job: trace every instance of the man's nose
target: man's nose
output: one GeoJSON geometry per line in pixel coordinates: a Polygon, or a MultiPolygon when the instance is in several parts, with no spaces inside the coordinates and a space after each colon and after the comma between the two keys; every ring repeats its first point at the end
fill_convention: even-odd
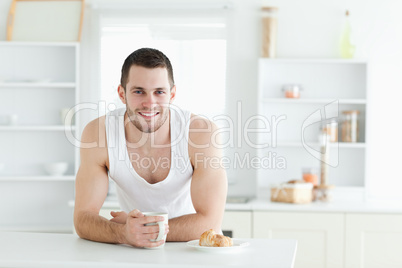
{"type": "Polygon", "coordinates": [[[156,106],[156,101],[155,97],[151,94],[148,94],[144,99],[142,103],[143,107],[146,108],[152,109],[153,108],[156,106]]]}

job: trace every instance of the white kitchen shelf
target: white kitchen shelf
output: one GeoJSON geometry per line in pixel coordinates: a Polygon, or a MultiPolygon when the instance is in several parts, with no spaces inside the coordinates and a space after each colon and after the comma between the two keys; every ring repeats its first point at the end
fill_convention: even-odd
{"type": "Polygon", "coordinates": [[[79,42],[40,42],[32,41],[34,42],[24,41],[0,41],[0,46],[5,46],[16,47],[20,46],[24,47],[29,46],[27,47],[32,47],[36,46],[41,47],[39,46],[48,47],[69,47],[78,46],[79,44],[79,42]]]}
{"type": "Polygon", "coordinates": [[[67,131],[71,130],[74,131],[76,130],[76,126],[53,125],[44,126],[46,125],[38,126],[21,125],[17,125],[15,126],[0,126],[0,131],[62,131],[67,130],[67,131]]]}
{"type": "MultiPolygon", "coordinates": [[[[362,142],[355,143],[339,142],[337,143],[330,143],[331,148],[332,147],[336,147],[339,146],[339,148],[351,148],[362,149],[366,148],[366,144],[362,142]]],[[[275,147],[298,147],[303,148],[303,146],[301,142],[277,142],[277,146],[275,147]]],[[[307,141],[306,144],[306,145],[316,147],[320,147],[320,144],[317,142],[311,142],[307,141]]]]}
{"type": "Polygon", "coordinates": [[[270,148],[261,146],[257,154],[262,158],[262,164],[257,173],[259,186],[266,187],[273,183],[279,183],[301,177],[302,167],[320,167],[320,157],[311,153],[310,149],[316,151],[321,147],[318,141],[321,126],[334,118],[338,124],[338,136],[341,137],[343,115],[343,111],[352,110],[360,110],[359,123],[359,143],[334,143],[329,146],[334,149],[330,151],[332,156],[329,171],[329,182],[337,186],[356,187],[365,188],[367,141],[366,128],[367,124],[368,86],[369,65],[367,59],[334,59],[288,58],[272,59],[260,58],[258,65],[259,75],[257,100],[260,119],[257,124],[262,131],[256,134],[259,145],[270,145],[270,148]],[[302,90],[298,99],[285,98],[282,89],[287,84],[301,84],[302,90]],[[306,143],[303,147],[301,140],[302,134],[306,143]],[[271,147],[275,141],[275,148],[271,147]]]}
{"type": "Polygon", "coordinates": [[[79,140],[79,114],[74,113],[72,126],[65,126],[62,117],[66,109],[71,109],[80,103],[80,69],[80,46],[78,42],[17,42],[0,41],[0,113],[3,125],[0,125],[0,161],[6,167],[0,173],[0,203],[9,204],[3,207],[0,212],[8,216],[10,212],[20,212],[2,220],[1,226],[15,226],[18,231],[20,226],[32,226],[32,230],[51,230],[50,226],[69,224],[71,211],[65,204],[74,197],[74,182],[79,163],[79,147],[74,143],[79,140]],[[43,163],[64,162],[69,163],[67,171],[64,176],[51,176],[45,173],[43,163]],[[7,115],[17,115],[17,124],[11,125],[5,125],[7,115]],[[47,213],[37,212],[45,205],[47,213]]]}
{"type": "Polygon", "coordinates": [[[281,98],[265,98],[261,101],[264,103],[268,103],[289,104],[326,104],[331,103],[335,101],[339,101],[339,104],[361,104],[365,105],[367,103],[367,99],[311,99],[313,98],[305,99],[301,99],[281,98]]]}
{"type": "Polygon", "coordinates": [[[309,64],[311,63],[324,64],[366,64],[368,60],[364,59],[352,59],[332,58],[261,58],[262,61],[267,61],[275,63],[288,63],[295,64],[293,63],[309,64]]]}
{"type": "Polygon", "coordinates": [[[48,175],[36,176],[27,176],[7,175],[3,175],[1,176],[0,177],[0,181],[11,181],[9,182],[18,181],[73,181],[75,180],[75,176],[71,175],[53,176],[48,175]]]}
{"type": "Polygon", "coordinates": [[[3,88],[70,88],[74,89],[76,86],[76,84],[71,82],[3,82],[1,83],[0,84],[0,89],[3,88]]]}

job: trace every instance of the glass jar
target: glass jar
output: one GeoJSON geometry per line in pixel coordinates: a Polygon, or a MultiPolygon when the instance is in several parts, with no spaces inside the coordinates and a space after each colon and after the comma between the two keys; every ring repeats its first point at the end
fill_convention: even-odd
{"type": "Polygon", "coordinates": [[[324,134],[328,135],[330,143],[331,142],[337,142],[338,140],[338,122],[334,119],[333,119],[329,122],[325,122],[321,127],[321,132],[324,134]]]}
{"type": "Polygon", "coordinates": [[[276,55],[276,41],[277,21],[276,15],[278,9],[275,7],[262,7],[262,57],[270,58],[274,58],[276,55]]]}
{"type": "Polygon", "coordinates": [[[301,85],[295,84],[287,84],[282,87],[282,91],[284,92],[284,96],[287,98],[300,98],[300,92],[302,89],[301,85]]]}
{"type": "Polygon", "coordinates": [[[341,129],[341,134],[342,142],[358,142],[359,138],[359,113],[361,113],[357,110],[351,110],[349,111],[344,111],[342,112],[343,116],[343,119],[341,129]]]}
{"type": "Polygon", "coordinates": [[[307,167],[309,168],[304,168],[302,169],[303,175],[303,181],[311,183],[315,186],[319,185],[318,184],[318,170],[319,169],[315,168],[307,167]]]}

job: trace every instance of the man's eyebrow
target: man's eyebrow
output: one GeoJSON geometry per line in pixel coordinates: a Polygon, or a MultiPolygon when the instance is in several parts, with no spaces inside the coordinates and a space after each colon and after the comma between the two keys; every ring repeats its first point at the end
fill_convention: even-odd
{"type": "Polygon", "coordinates": [[[129,89],[132,90],[139,90],[137,89],[141,90],[144,90],[144,88],[137,86],[133,86],[129,89]]]}
{"type": "MultiPolygon", "coordinates": [[[[142,87],[138,86],[133,86],[129,89],[132,90],[146,90],[142,87]]],[[[154,89],[152,90],[167,90],[167,88],[165,87],[158,87],[154,89]]]]}

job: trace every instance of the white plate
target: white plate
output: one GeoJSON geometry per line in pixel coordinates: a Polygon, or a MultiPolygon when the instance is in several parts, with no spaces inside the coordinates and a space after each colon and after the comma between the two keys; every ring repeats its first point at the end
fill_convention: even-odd
{"type": "Polygon", "coordinates": [[[233,243],[233,246],[229,247],[214,247],[200,246],[199,244],[199,240],[194,240],[187,242],[187,246],[203,251],[208,252],[221,253],[225,252],[226,253],[234,252],[242,248],[246,247],[250,245],[250,243],[246,241],[236,239],[232,239],[233,243]]]}

